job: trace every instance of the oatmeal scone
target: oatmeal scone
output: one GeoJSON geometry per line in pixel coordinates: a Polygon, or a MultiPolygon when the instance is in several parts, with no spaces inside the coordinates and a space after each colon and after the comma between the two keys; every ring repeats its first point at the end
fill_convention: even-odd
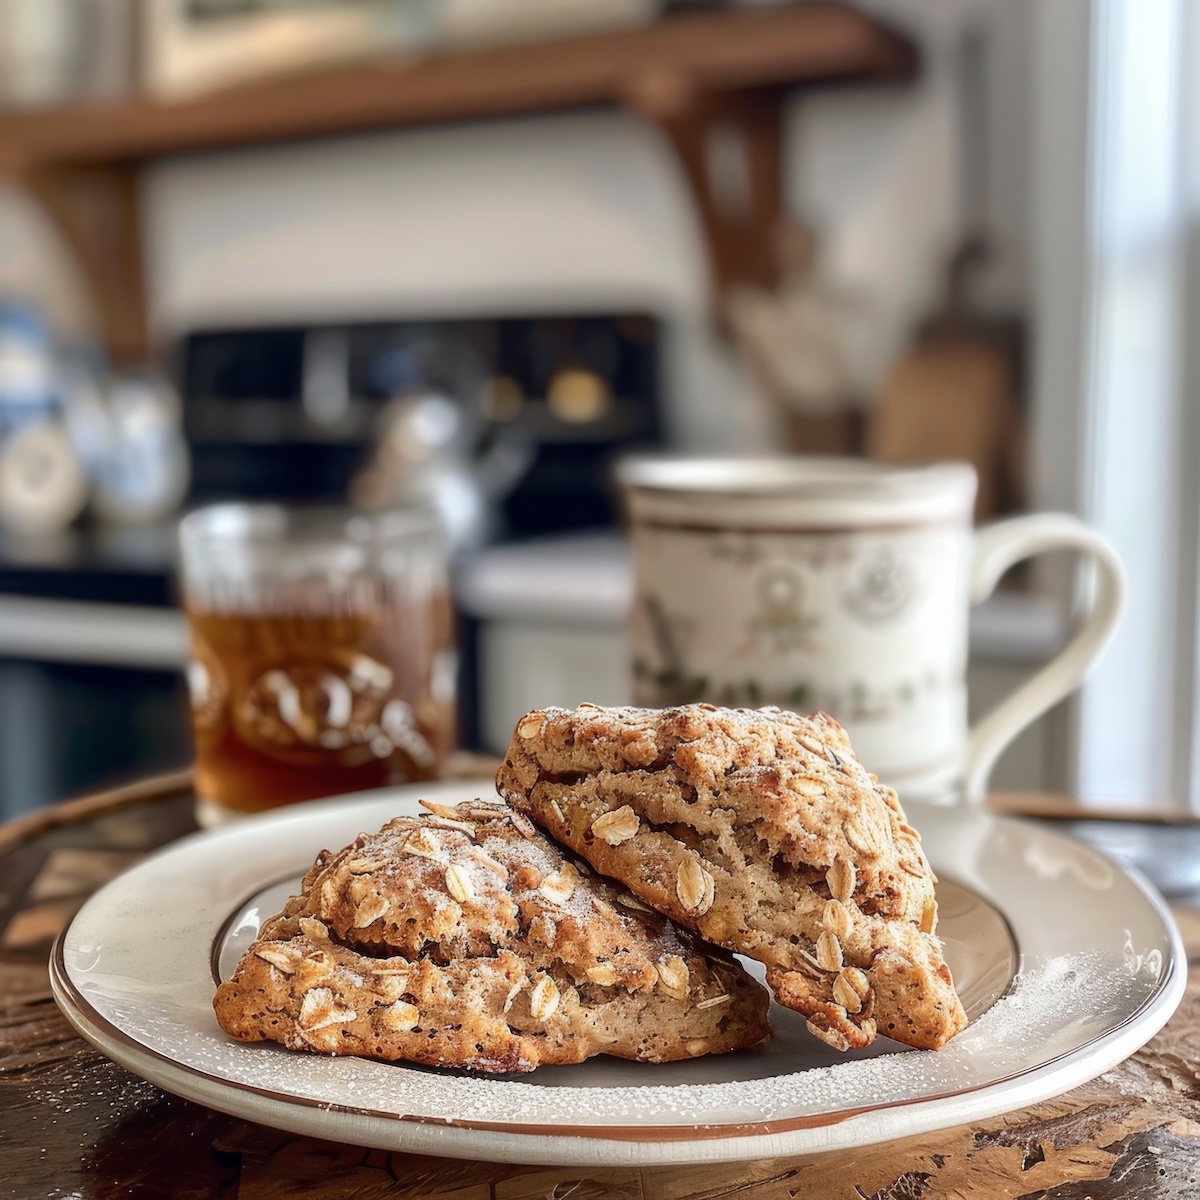
{"type": "Polygon", "coordinates": [[[840,1050],[868,1045],[879,1032],[914,1047],[939,1048],[967,1023],[935,933],[937,914],[933,873],[895,795],[862,767],[840,725],[822,713],[808,718],[774,708],[730,710],[703,704],[659,710],[582,705],[575,710],[539,709],[520,719],[496,782],[502,796],[603,873],[623,883],[656,910],[698,932],[704,939],[765,962],[768,982],[780,1002],[807,1016],[809,1031],[840,1050]]]}
{"type": "Polygon", "coordinates": [[[698,941],[555,845],[523,815],[493,803],[476,802],[451,808],[431,805],[432,815],[398,818],[335,853],[322,852],[281,914],[269,919],[213,1000],[217,1019],[228,1034],[242,1041],[274,1040],[292,1049],[503,1072],[529,1071],[541,1064],[578,1062],[597,1054],[657,1062],[745,1048],[767,1038],[769,996],[728,954],[698,941]]]}

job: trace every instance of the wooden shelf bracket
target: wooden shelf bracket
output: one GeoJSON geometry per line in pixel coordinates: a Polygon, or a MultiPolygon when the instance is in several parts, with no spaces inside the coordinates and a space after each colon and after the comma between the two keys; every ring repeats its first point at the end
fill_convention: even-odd
{"type": "Polygon", "coordinates": [[[82,165],[42,164],[24,174],[24,183],[59,229],[87,280],[98,321],[100,335],[112,361],[119,365],[143,365],[150,359],[151,349],[142,260],[139,184],[140,172],[136,163],[120,162],[82,165]]]}
{"type": "Polygon", "coordinates": [[[714,295],[718,297],[739,283],[770,289],[779,279],[775,240],[782,212],[783,173],[782,150],[782,95],[777,89],[736,92],[700,92],[681,79],[643,79],[630,91],[629,106],[661,128],[673,148],[687,180],[704,232],[714,295]]]}

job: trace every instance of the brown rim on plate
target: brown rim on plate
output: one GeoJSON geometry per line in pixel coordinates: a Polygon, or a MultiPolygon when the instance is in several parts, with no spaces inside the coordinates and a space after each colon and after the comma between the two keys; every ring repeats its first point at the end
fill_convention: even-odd
{"type": "MultiPolygon", "coordinates": [[[[922,1096],[818,1114],[765,1122],[658,1126],[648,1125],[561,1125],[505,1124],[458,1118],[447,1119],[316,1100],[227,1079],[180,1062],[141,1043],[104,1017],[83,997],[67,975],[63,950],[67,928],[57,937],[50,960],[52,984],[61,1007],[78,1033],[104,1054],[105,1050],[89,1036],[88,1024],[75,1018],[86,1015],[92,1026],[105,1032],[112,1040],[180,1072],[283,1104],[388,1120],[522,1136],[567,1137],[622,1141],[676,1141],[773,1135],[840,1124],[848,1120],[871,1112],[944,1100],[985,1090],[1043,1069],[1085,1051],[1111,1030],[1034,1066],[982,1083],[922,1096]],[[64,996],[71,1007],[62,1006],[64,996]]],[[[1179,969],[1173,956],[1153,992],[1114,1028],[1122,1028],[1138,1018],[1179,969]]],[[[217,1108],[208,1100],[196,1101],[217,1108]]]]}
{"type": "MultiPolygon", "coordinates": [[[[323,1072],[321,1087],[307,1088],[295,1057],[273,1047],[263,1048],[292,1059],[283,1075],[291,1090],[261,1087],[262,1076],[244,1062],[230,1075],[188,1049],[195,1036],[214,1048],[215,1019],[207,1030],[203,1005],[193,997],[181,1009],[183,1043],[179,1055],[172,1050],[176,1034],[170,1024],[162,1034],[139,1037],[124,1030],[119,995],[100,992],[95,1005],[85,998],[87,964],[73,965],[79,986],[67,975],[68,939],[77,938],[86,918],[89,937],[95,921],[123,920],[110,898],[104,917],[89,904],[58,940],[51,965],[56,995],[76,1029],[103,1052],[166,1089],[228,1113],[308,1135],[391,1149],[440,1154],[469,1154],[499,1161],[577,1163],[609,1162],[607,1155],[635,1164],[736,1159],[844,1148],[993,1116],[1060,1094],[1107,1070],[1143,1045],[1169,1017],[1181,995],[1184,977],[1179,936],[1164,906],[1134,871],[1123,870],[1103,855],[1028,822],[988,816],[984,830],[963,819],[974,814],[946,812],[956,819],[935,826],[948,841],[942,863],[958,838],[997,834],[1007,826],[1013,852],[1058,850],[1121,877],[1140,904],[1128,916],[1156,960],[1153,972],[1123,1003],[1054,1044],[1037,1044],[1029,1055],[1002,1054],[960,1083],[945,1071],[924,1080],[926,1090],[893,1088],[888,1096],[868,1089],[848,1094],[835,1082],[816,1103],[791,1102],[786,1114],[773,1119],[770,1104],[734,1096],[717,1104],[697,1101],[679,1124],[663,1125],[654,1120],[660,1090],[668,1094],[662,1102],[674,1115],[680,1111],[670,1100],[671,1091],[689,1092],[691,1082],[671,1080],[640,1105],[644,1120],[634,1125],[622,1111],[621,1095],[642,1090],[623,1081],[597,1088],[597,1095],[616,1092],[610,1103],[593,1112],[584,1102],[573,1124],[554,1124],[554,1086],[540,1089],[545,1116],[533,1111],[527,1124],[508,1124],[508,1101],[491,1102],[474,1118],[466,1103],[453,1103],[454,1080],[437,1080],[444,1073],[425,1068],[397,1067],[407,1077],[395,1093],[387,1081],[388,1064],[374,1063],[364,1104],[345,1104],[340,1073],[323,1072]],[[398,1111],[422,1107],[420,1082],[410,1072],[430,1072],[444,1102],[418,1113],[398,1111]],[[401,1121],[433,1131],[411,1137],[386,1132],[401,1121]],[[327,1126],[310,1113],[323,1109],[337,1115],[327,1126]],[[807,1136],[803,1131],[844,1128],[849,1122],[851,1130],[807,1136]],[[453,1137],[438,1138],[439,1127],[459,1130],[453,1137]],[[841,1108],[840,1094],[852,1104],[841,1108]],[[788,1134],[782,1144],[770,1138],[788,1134]]],[[[1114,943],[1110,921],[1099,931],[1095,921],[1072,937],[1041,937],[1040,904],[1020,903],[1010,914],[1001,892],[991,896],[989,883],[1008,877],[985,871],[977,880],[983,892],[968,888],[1010,923],[1016,913],[1018,937],[1028,921],[1033,941],[1023,957],[1023,968],[1038,970],[1044,954],[1071,954],[1105,946],[1109,971],[1122,972],[1119,933],[1114,943]]],[[[802,1095],[806,1070],[763,1075],[753,1071],[724,1082],[771,1087],[774,1081],[802,1095]]],[[[332,809],[302,818],[293,834],[331,836],[332,809]]],[[[191,839],[197,852],[202,839],[207,859],[224,853],[227,834],[191,839]]],[[[192,922],[191,941],[208,940],[226,915],[208,912],[206,934],[192,922]]],[[[114,942],[119,962],[134,955],[120,970],[138,973],[136,948],[114,942]]],[[[1035,857],[1023,861],[1046,882],[1056,860],[1035,857]]],[[[371,815],[383,800],[391,813],[412,788],[370,800],[371,815]]],[[[340,800],[339,811],[353,798],[359,801],[353,821],[368,819],[363,796],[340,800]]],[[[193,946],[187,954],[199,953],[206,968],[210,944],[193,946]]],[[[1089,889],[1110,886],[1087,878],[1084,873],[1077,886],[1089,889]]],[[[1057,1017],[1040,999],[1041,1022],[1057,1017]]],[[[585,1095],[589,1089],[565,1082],[565,1091],[585,1095]]],[[[881,1059],[905,1068],[909,1055],[881,1059]]],[[[1128,928],[1125,934],[1126,967],[1132,969],[1128,928]]],[[[159,876],[174,869],[174,859],[156,869],[159,876]]],[[[523,1088],[521,1084],[498,1079],[495,1086],[523,1088]]],[[[928,1069],[941,1055],[922,1055],[928,1069]]],[[[262,883],[242,874],[242,896],[247,882],[262,883]]],[[[284,862],[277,852],[273,876],[284,862]]],[[[988,978],[986,961],[978,978],[988,978]]],[[[997,864],[991,854],[979,862],[997,864]]],[[[136,870],[149,870],[152,859],[136,870]]],[[[366,1078],[352,1072],[345,1079],[366,1078]]],[[[209,970],[201,976],[208,988],[209,970]]]]}

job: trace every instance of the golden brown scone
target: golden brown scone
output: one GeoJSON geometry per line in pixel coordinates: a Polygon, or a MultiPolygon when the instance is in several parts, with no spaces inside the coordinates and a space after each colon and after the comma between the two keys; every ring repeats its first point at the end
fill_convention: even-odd
{"type": "Polygon", "coordinates": [[[528,1071],[543,1063],[575,1063],[597,1054],[660,1062],[749,1047],[769,1036],[767,993],[726,953],[704,946],[548,840],[527,818],[497,804],[477,802],[452,808],[429,805],[435,815],[398,818],[336,853],[323,851],[282,913],[268,920],[214,1000],[217,1019],[239,1041],[275,1040],[293,1049],[504,1072],[528,1071]]]}
{"type": "Polygon", "coordinates": [[[839,1049],[868,1045],[879,1032],[914,1047],[939,1048],[967,1023],[936,935],[935,878],[894,793],[861,767],[841,726],[823,714],[808,718],[773,708],[729,710],[703,704],[660,710],[583,705],[573,711],[549,708],[522,717],[496,781],[502,796],[605,874],[622,882],[652,907],[715,943],[765,962],[768,983],[782,1003],[806,1015],[811,1032],[839,1049]]]}

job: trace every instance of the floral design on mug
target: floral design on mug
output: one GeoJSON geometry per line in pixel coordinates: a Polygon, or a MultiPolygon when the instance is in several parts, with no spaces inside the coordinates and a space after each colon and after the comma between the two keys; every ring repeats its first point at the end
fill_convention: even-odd
{"type": "Polygon", "coordinates": [[[815,570],[831,569],[854,560],[854,537],[826,531],[809,531],[798,536],[788,537],[786,543],[791,558],[815,570]]]}
{"type": "Polygon", "coordinates": [[[736,566],[750,568],[762,560],[763,550],[760,540],[753,536],[737,531],[724,531],[713,534],[706,532],[700,536],[707,542],[710,555],[714,561],[728,563],[736,566]]]}
{"type": "Polygon", "coordinates": [[[804,578],[799,569],[788,563],[776,561],[766,565],[757,574],[754,584],[757,601],[757,611],[751,622],[751,631],[757,641],[765,641],[768,649],[776,653],[791,653],[803,649],[811,631],[819,624],[818,619],[804,612],[805,588],[804,578]]]}
{"type": "Polygon", "coordinates": [[[842,686],[824,687],[804,678],[790,685],[769,684],[752,675],[723,683],[653,668],[643,658],[634,661],[634,672],[639,684],[653,689],[639,694],[639,702],[655,705],[670,705],[705,701],[732,708],[774,705],[802,713],[820,710],[840,721],[863,723],[885,723],[951,686],[951,681],[931,674],[919,680],[902,680],[875,686],[857,678],[842,686]]]}
{"type": "Polygon", "coordinates": [[[693,703],[704,699],[708,684],[707,677],[691,674],[685,667],[680,642],[686,631],[687,619],[672,618],[658,596],[642,593],[635,604],[635,616],[643,618],[655,650],[659,665],[654,666],[641,656],[634,657],[633,666],[634,677],[638,684],[652,687],[658,705],[672,705],[693,703]]]}
{"type": "Polygon", "coordinates": [[[895,620],[907,610],[918,592],[916,572],[911,562],[897,555],[891,547],[883,546],[856,561],[850,570],[848,580],[841,597],[844,608],[863,624],[876,625],[895,620]]]}

